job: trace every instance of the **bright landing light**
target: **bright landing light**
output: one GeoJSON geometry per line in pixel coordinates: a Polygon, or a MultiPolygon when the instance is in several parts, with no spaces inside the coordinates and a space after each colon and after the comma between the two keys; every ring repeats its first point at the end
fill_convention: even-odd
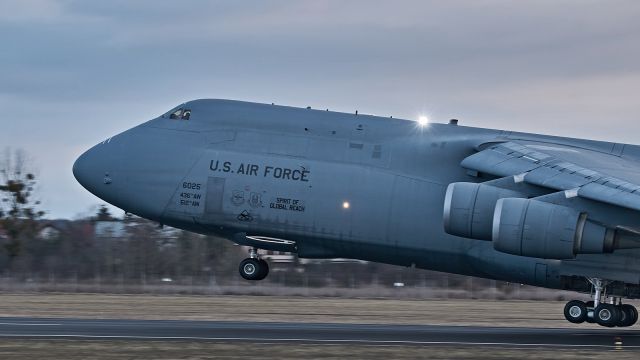
{"type": "Polygon", "coordinates": [[[429,122],[428,116],[422,115],[418,117],[418,121],[419,125],[424,126],[428,124],[429,122]]]}

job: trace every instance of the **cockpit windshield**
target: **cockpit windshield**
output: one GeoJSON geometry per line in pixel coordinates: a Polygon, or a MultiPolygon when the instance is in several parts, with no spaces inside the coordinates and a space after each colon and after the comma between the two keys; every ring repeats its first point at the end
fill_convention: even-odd
{"type": "Polygon", "coordinates": [[[173,109],[161,116],[164,118],[167,118],[175,120],[190,120],[191,110],[184,107],[184,103],[176,108],[173,109]]]}

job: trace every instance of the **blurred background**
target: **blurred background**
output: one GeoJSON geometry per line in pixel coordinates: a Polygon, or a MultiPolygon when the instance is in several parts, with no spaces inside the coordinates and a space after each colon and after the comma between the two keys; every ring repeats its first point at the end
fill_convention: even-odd
{"type": "Polygon", "coordinates": [[[206,294],[286,294],[388,297],[478,297],[554,298],[564,296],[509,284],[347,260],[304,261],[288,254],[267,254],[274,273],[261,284],[248,284],[239,278],[236,267],[247,251],[224,240],[163,228],[105,205],[79,186],[70,172],[74,160],[87,148],[115,134],[154,117],[184,101],[196,98],[223,98],[398,117],[417,120],[421,115],[439,123],[455,117],[467,125],[632,143],[637,143],[640,83],[640,2],[630,0],[590,1],[579,0],[520,2],[491,0],[429,1],[407,0],[392,1],[336,0],[246,2],[230,1],[141,1],[0,0],[0,247],[0,290],[199,293],[206,294]]]}
{"type": "MultiPolygon", "coordinates": [[[[14,202],[14,206],[0,222],[0,292],[128,293],[211,295],[266,295],[361,298],[436,299],[537,299],[558,300],[568,298],[572,294],[495,281],[346,259],[300,259],[294,254],[266,251],[261,252],[272,268],[268,278],[257,283],[245,281],[239,276],[237,268],[240,261],[247,256],[248,249],[221,238],[196,234],[168,227],[159,228],[158,224],[128,214],[121,218],[113,217],[106,206],[101,206],[94,216],[73,220],[49,220],[41,218],[31,206],[26,195],[12,193],[13,199],[27,199],[23,202],[14,202]]],[[[10,187],[20,187],[21,183],[13,182],[10,187]]]]}

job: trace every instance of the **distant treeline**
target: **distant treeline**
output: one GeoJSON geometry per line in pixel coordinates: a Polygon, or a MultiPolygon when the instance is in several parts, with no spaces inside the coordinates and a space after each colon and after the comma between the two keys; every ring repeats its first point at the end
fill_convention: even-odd
{"type": "MultiPolygon", "coordinates": [[[[0,277],[13,279],[17,281],[44,283],[67,283],[71,282],[113,284],[156,284],[169,283],[219,286],[245,283],[239,277],[237,268],[240,261],[247,256],[247,249],[220,238],[202,235],[171,228],[161,228],[155,223],[133,216],[126,216],[124,220],[113,219],[103,207],[96,216],[82,220],[71,221],[25,220],[22,232],[17,242],[9,238],[4,230],[0,228],[0,277]]],[[[303,287],[334,287],[353,288],[370,286],[393,287],[423,286],[468,289],[472,287],[482,288],[491,282],[480,280],[472,280],[465,277],[359,261],[339,260],[304,260],[290,254],[264,253],[271,266],[271,273],[265,282],[282,286],[303,287]]]]}

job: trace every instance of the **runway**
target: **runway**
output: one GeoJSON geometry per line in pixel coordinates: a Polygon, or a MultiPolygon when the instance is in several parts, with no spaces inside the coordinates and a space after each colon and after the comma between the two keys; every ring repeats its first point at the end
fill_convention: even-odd
{"type": "Polygon", "coordinates": [[[517,347],[544,347],[611,348],[640,349],[640,331],[597,328],[580,330],[568,329],[518,328],[468,327],[424,325],[406,325],[326,324],[291,323],[229,322],[154,320],[123,320],[57,319],[29,318],[0,318],[0,338],[41,339],[75,339],[188,341],[275,343],[342,344],[348,343],[376,345],[441,345],[517,347]]]}

